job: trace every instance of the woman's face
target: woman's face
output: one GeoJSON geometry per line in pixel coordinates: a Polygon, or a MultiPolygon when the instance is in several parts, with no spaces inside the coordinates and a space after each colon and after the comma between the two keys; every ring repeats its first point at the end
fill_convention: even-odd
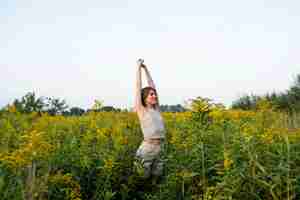
{"type": "Polygon", "coordinates": [[[154,105],[157,104],[157,96],[154,90],[150,90],[146,99],[146,104],[150,105],[154,105]]]}

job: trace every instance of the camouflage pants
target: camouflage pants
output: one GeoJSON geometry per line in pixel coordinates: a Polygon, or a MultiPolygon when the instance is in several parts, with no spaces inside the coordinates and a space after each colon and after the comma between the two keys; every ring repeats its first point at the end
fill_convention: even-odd
{"type": "Polygon", "coordinates": [[[160,176],[163,174],[163,170],[164,164],[161,157],[163,150],[164,145],[162,141],[160,144],[154,144],[144,141],[143,141],[136,153],[136,158],[139,160],[142,165],[144,169],[144,177],[147,178],[151,176],[152,175],[156,176],[160,176]]]}

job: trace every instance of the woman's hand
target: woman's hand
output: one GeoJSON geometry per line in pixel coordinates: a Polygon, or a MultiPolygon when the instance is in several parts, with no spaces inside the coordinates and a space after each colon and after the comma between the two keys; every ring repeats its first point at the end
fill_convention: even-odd
{"type": "Polygon", "coordinates": [[[144,60],[142,59],[138,59],[137,63],[139,67],[146,68],[146,66],[144,64],[144,60]]]}

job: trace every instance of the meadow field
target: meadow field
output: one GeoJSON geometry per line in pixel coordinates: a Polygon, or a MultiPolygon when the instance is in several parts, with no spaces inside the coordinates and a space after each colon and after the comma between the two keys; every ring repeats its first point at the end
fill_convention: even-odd
{"type": "Polygon", "coordinates": [[[143,138],[136,112],[91,112],[82,116],[52,116],[35,112],[28,114],[21,114],[12,106],[0,114],[0,200],[42,200],[47,199],[66,200],[101,200],[118,199],[122,200],[147,199],[176,200],[174,199],[201,200],[244,199],[285,200],[300,199],[300,118],[296,115],[291,116],[284,113],[275,111],[267,105],[262,105],[255,111],[246,111],[227,109],[221,107],[201,104],[195,110],[179,113],[163,113],[167,134],[167,139],[163,156],[165,163],[165,170],[162,179],[157,183],[146,181],[142,178],[143,170],[134,160],[134,155],[143,138]]]}

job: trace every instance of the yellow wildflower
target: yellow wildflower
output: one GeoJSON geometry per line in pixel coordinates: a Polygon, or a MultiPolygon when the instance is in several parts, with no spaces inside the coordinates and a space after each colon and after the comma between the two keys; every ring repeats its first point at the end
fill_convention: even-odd
{"type": "Polygon", "coordinates": [[[104,169],[109,170],[107,171],[111,171],[113,168],[115,164],[114,160],[110,158],[109,159],[105,159],[104,162],[104,169]]]}

